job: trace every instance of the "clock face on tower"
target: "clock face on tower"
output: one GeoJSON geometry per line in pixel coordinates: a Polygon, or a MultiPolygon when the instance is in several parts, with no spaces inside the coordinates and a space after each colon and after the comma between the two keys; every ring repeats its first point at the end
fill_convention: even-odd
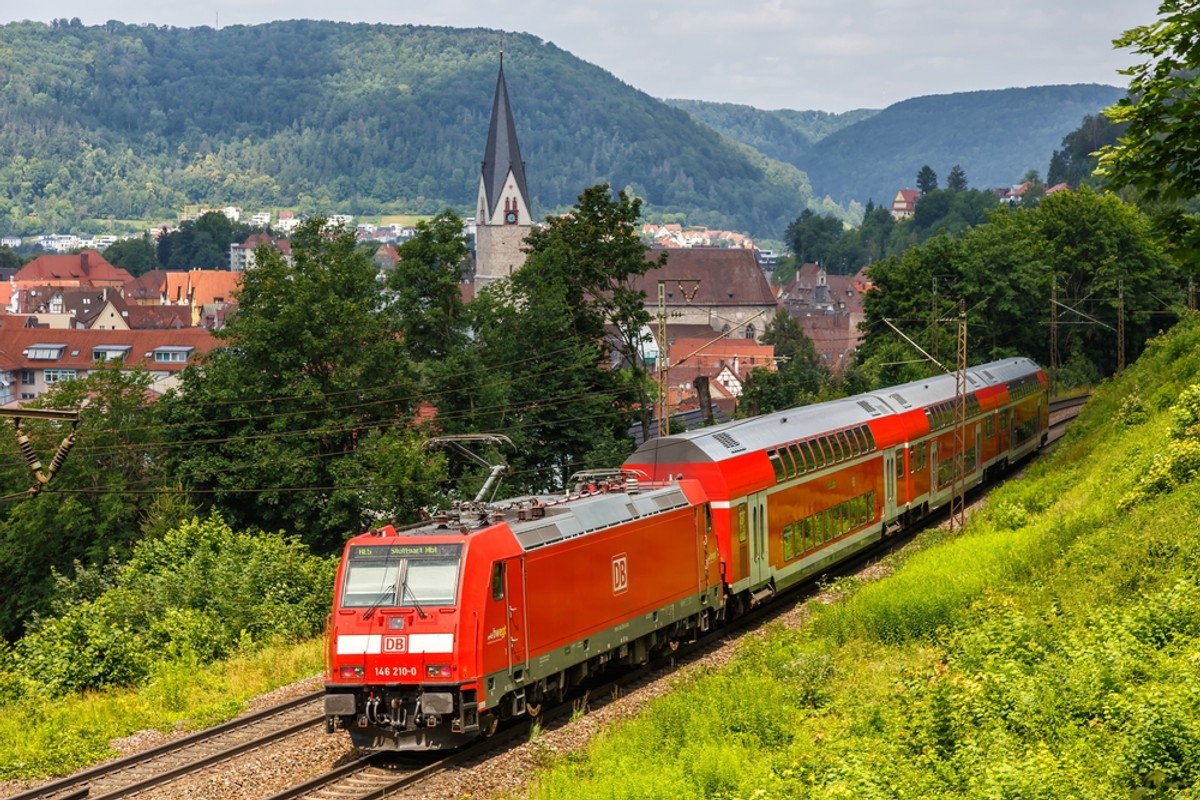
{"type": "Polygon", "coordinates": [[[517,215],[514,211],[510,211],[506,212],[504,219],[506,224],[516,224],[517,220],[517,215]]]}

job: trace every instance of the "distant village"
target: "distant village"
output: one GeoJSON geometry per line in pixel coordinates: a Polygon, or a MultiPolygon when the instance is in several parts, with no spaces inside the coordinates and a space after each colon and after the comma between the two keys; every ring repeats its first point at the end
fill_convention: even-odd
{"type": "MultiPolygon", "coordinates": [[[[31,401],[59,381],[84,377],[99,365],[114,362],[143,368],[152,376],[151,392],[161,394],[176,384],[179,372],[217,344],[213,334],[235,310],[240,277],[253,268],[257,247],[273,246],[290,259],[289,235],[303,219],[292,211],[245,213],[237,207],[187,209],[181,222],[213,211],[262,230],[230,246],[227,270],[155,271],[136,277],[105,259],[101,252],[118,238],[47,234],[30,241],[3,236],[0,245],[41,253],[0,282],[0,406],[31,401]]],[[[665,249],[668,259],[636,280],[654,324],[644,329],[644,358],[656,367],[672,415],[680,415],[689,427],[706,420],[731,417],[753,369],[776,370],[774,347],[759,340],[780,309],[798,321],[832,374],[843,369],[860,343],[864,293],[871,288],[864,269],[854,275],[832,275],[817,263],[801,264],[787,285],[772,285],[769,277],[780,255],[759,248],[744,234],[669,224],[645,224],[640,232],[652,261],[665,249]]],[[[472,279],[461,288],[468,303],[478,290],[520,268],[524,260],[523,241],[534,225],[523,162],[501,67],[474,215],[465,219],[465,233],[474,246],[472,279]]],[[[416,233],[411,226],[365,224],[345,215],[330,215],[328,223],[354,230],[357,240],[376,244],[374,260],[382,275],[396,265],[399,245],[416,233]]],[[[896,194],[890,212],[899,220],[911,215],[920,192],[904,188],[896,194]]],[[[1005,190],[1001,200],[1016,203],[1027,185],[1005,190]]],[[[176,223],[163,223],[147,232],[156,237],[177,230],[176,223]]]]}

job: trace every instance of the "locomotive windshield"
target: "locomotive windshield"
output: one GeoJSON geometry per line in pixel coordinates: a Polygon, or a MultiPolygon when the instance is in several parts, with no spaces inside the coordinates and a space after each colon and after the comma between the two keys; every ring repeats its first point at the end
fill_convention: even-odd
{"type": "Polygon", "coordinates": [[[461,545],[366,545],[353,547],[348,556],[341,601],[343,608],[387,606],[392,607],[436,605],[453,605],[456,601],[461,545]]]}

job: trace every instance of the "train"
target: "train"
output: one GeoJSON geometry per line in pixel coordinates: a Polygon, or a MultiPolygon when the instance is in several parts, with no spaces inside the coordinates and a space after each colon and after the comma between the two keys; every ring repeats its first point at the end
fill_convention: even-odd
{"type": "Polygon", "coordinates": [[[1010,358],[873,392],[650,439],[613,470],[579,473],[561,493],[515,497],[499,502],[465,501],[416,525],[399,529],[386,525],[348,540],[338,569],[327,637],[324,708],[326,731],[346,733],[361,750],[433,750],[460,747],[513,717],[533,716],[609,665],[638,664],[694,638],[948,505],[953,498],[1032,454],[1046,443],[1049,426],[1048,382],[1044,371],[1028,358],[1010,358]]]}

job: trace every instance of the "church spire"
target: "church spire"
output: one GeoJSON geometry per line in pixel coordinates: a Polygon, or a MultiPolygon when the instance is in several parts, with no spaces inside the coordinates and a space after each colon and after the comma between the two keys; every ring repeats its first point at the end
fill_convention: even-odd
{"type": "Polygon", "coordinates": [[[528,209],[529,198],[523,161],[520,154],[515,125],[508,96],[503,67],[503,52],[501,52],[500,63],[486,148],[482,165],[482,181],[483,195],[486,201],[485,217],[492,218],[496,211],[503,195],[510,172],[517,192],[528,209]]]}

